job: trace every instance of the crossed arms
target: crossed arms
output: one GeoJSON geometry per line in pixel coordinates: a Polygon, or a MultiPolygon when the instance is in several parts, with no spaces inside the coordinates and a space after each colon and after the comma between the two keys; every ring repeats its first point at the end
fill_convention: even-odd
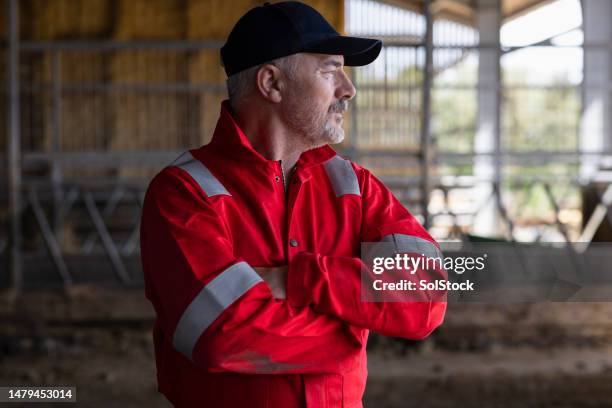
{"type": "MultiPolygon", "coordinates": [[[[442,322],[446,306],[445,302],[362,302],[360,293],[362,264],[360,258],[335,256],[306,252],[297,253],[286,266],[267,268],[249,264],[235,254],[227,227],[208,200],[180,169],[160,173],[150,185],[144,205],[141,226],[141,246],[147,296],[153,304],[163,331],[172,338],[174,348],[195,364],[208,371],[229,371],[247,373],[343,373],[353,368],[355,355],[363,346],[369,329],[385,335],[416,339],[424,338],[442,322]]],[[[362,176],[364,212],[363,241],[376,240],[388,234],[404,234],[431,239],[414,218],[376,178],[365,170],[362,176]]]]}

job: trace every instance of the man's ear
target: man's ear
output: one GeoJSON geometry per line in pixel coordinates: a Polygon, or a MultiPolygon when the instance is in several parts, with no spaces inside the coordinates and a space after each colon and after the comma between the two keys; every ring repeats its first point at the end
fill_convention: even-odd
{"type": "Polygon", "coordinates": [[[282,99],[282,92],[285,80],[281,70],[277,67],[271,64],[265,64],[257,71],[256,83],[259,93],[266,99],[273,103],[280,103],[282,99]]]}

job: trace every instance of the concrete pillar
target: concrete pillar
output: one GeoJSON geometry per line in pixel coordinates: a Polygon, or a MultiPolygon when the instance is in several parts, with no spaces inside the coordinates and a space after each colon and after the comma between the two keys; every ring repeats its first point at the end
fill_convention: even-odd
{"type": "Polygon", "coordinates": [[[477,208],[483,207],[475,220],[473,227],[473,234],[491,236],[500,234],[499,221],[495,198],[491,199],[495,183],[499,183],[500,177],[500,159],[499,155],[500,139],[500,40],[501,12],[498,0],[477,0],[477,27],[479,31],[480,44],[484,46],[479,51],[478,82],[478,108],[477,125],[474,149],[476,154],[483,154],[475,157],[474,166],[474,173],[476,177],[483,180],[478,182],[474,190],[477,208]]]}
{"type": "MultiPolygon", "coordinates": [[[[612,101],[611,97],[612,85],[612,49],[610,45],[612,38],[612,27],[610,23],[612,16],[612,2],[608,0],[582,0],[584,39],[585,46],[584,53],[583,104],[583,114],[581,121],[579,146],[581,152],[595,153],[610,150],[612,145],[610,132],[612,117],[612,101]],[[587,45],[594,44],[594,48],[587,45]]],[[[581,161],[580,175],[587,180],[594,176],[599,167],[600,156],[596,155],[584,155],[581,161]]]]}

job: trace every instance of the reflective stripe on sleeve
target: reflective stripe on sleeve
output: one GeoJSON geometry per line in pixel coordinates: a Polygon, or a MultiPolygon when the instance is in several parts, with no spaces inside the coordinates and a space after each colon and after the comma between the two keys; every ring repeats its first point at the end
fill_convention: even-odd
{"type": "Polygon", "coordinates": [[[337,197],[349,194],[361,196],[361,193],[357,177],[350,161],[344,159],[337,155],[325,162],[324,166],[329,177],[335,193],[337,197]]]}
{"type": "Polygon", "coordinates": [[[207,196],[210,197],[218,195],[225,195],[232,196],[218,180],[201,161],[195,159],[191,153],[187,151],[177,158],[171,165],[181,168],[185,171],[196,181],[207,196]]]}
{"type": "Polygon", "coordinates": [[[222,312],[251,288],[263,280],[247,262],[239,262],[227,268],[205,286],[187,307],[180,319],[174,334],[173,341],[174,348],[193,361],[193,351],[198,340],[202,334],[222,312]]]}
{"type": "Polygon", "coordinates": [[[390,242],[395,244],[396,251],[402,253],[409,252],[421,254],[430,258],[439,258],[444,259],[442,253],[434,243],[428,240],[416,236],[401,234],[390,234],[383,237],[379,242],[390,242]]]}

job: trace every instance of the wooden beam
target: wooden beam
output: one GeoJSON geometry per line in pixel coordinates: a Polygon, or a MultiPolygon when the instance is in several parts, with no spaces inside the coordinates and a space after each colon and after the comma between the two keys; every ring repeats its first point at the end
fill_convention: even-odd
{"type": "MultiPolygon", "coordinates": [[[[435,19],[446,19],[471,26],[475,26],[475,11],[474,6],[467,2],[455,0],[438,0],[431,2],[432,14],[435,19]]],[[[504,7],[503,20],[505,22],[521,16],[531,11],[536,8],[550,3],[554,0],[515,0],[517,1],[507,3],[508,5],[504,7]]],[[[423,0],[380,0],[380,2],[415,12],[421,13],[423,6],[423,0]]]]}
{"type": "Polygon", "coordinates": [[[552,3],[555,0],[523,0],[521,1],[510,2],[508,7],[504,7],[503,13],[504,21],[506,22],[519,17],[539,7],[552,3]],[[516,5],[515,8],[511,6],[516,5]]]}

